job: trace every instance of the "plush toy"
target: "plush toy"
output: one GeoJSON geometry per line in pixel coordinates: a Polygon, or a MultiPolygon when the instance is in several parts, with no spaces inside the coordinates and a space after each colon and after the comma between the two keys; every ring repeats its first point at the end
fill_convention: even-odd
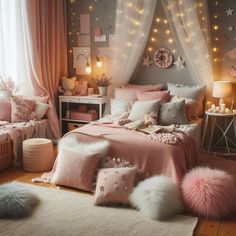
{"type": "Polygon", "coordinates": [[[62,77],[61,80],[62,81],[61,85],[59,85],[58,89],[59,93],[60,93],[66,96],[71,96],[73,95],[73,91],[75,87],[76,81],[76,77],[69,78],[65,77],[62,77]]]}

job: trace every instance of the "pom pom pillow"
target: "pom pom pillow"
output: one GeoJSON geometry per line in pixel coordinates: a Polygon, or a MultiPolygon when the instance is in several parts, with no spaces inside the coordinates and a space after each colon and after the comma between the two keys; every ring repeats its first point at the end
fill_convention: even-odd
{"type": "Polygon", "coordinates": [[[53,176],[52,182],[57,185],[67,186],[87,191],[92,192],[94,189],[93,181],[96,173],[98,164],[101,158],[101,156],[97,154],[85,154],[74,152],[64,149],[61,152],[60,158],[57,163],[56,170],[53,176]]]}
{"type": "Polygon", "coordinates": [[[0,98],[0,121],[6,121],[11,122],[11,103],[7,98],[1,97],[0,98]]]}
{"type": "Polygon", "coordinates": [[[130,197],[131,202],[133,206],[141,211],[145,215],[155,220],[164,220],[170,217],[174,214],[181,212],[183,209],[179,188],[177,184],[173,182],[170,178],[163,176],[154,176],[139,183],[137,187],[134,190],[130,197]]]}
{"type": "Polygon", "coordinates": [[[146,114],[153,112],[157,114],[159,113],[160,104],[160,100],[152,100],[150,101],[136,101],[133,106],[132,108],[129,116],[128,119],[132,121],[140,120],[144,120],[145,113],[146,114]]]}
{"type": "Polygon", "coordinates": [[[97,184],[95,194],[95,204],[97,205],[116,204],[118,203],[126,205],[129,204],[129,197],[133,190],[136,174],[137,171],[135,167],[129,168],[131,167],[125,167],[121,168],[113,168],[101,169],[98,174],[97,180],[97,184]]]}
{"type": "Polygon", "coordinates": [[[188,173],[184,178],[182,185],[182,193],[184,202],[187,208],[194,213],[198,215],[203,216],[210,218],[218,219],[222,217],[228,216],[235,211],[236,207],[236,189],[235,185],[234,180],[232,176],[223,171],[215,169],[205,168],[196,168],[188,173]]]}
{"type": "Polygon", "coordinates": [[[185,124],[188,122],[186,114],[185,103],[185,101],[183,100],[179,100],[181,101],[165,103],[161,104],[161,106],[159,116],[159,124],[162,125],[181,124],[185,124]]]}

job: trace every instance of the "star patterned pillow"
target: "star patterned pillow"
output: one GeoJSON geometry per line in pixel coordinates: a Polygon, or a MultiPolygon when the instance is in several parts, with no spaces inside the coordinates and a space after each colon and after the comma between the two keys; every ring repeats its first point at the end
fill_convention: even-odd
{"type": "Polygon", "coordinates": [[[60,157],[57,161],[56,171],[55,172],[52,180],[54,184],[59,185],[66,186],[87,191],[92,193],[94,190],[94,186],[93,182],[97,169],[98,164],[101,159],[101,156],[97,154],[89,155],[91,154],[83,154],[63,149],[60,157]]]}
{"type": "Polygon", "coordinates": [[[129,204],[129,197],[133,190],[137,171],[138,170],[134,167],[125,167],[121,168],[114,168],[100,169],[99,173],[98,173],[96,189],[95,194],[95,205],[103,205],[118,204],[116,203],[127,205],[129,204]]]}

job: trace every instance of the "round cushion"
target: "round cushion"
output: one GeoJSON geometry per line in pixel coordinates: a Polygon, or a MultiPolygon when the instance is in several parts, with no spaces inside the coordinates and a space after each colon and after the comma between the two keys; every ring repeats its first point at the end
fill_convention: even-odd
{"type": "Polygon", "coordinates": [[[205,168],[207,167],[202,167],[194,169],[187,174],[184,178],[182,185],[182,191],[184,203],[189,210],[196,214],[204,217],[218,219],[230,215],[236,208],[236,189],[233,177],[229,174],[227,172],[215,169],[205,168]]]}
{"type": "Polygon", "coordinates": [[[48,139],[38,138],[31,138],[33,139],[28,139],[24,141],[23,142],[23,166],[24,170],[31,172],[38,172],[49,171],[52,169],[54,161],[53,146],[52,141],[48,139]]]}

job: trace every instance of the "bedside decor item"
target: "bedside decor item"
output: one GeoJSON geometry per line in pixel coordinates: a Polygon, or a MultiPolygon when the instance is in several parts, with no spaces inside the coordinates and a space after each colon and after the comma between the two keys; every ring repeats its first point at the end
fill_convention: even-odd
{"type": "Polygon", "coordinates": [[[99,90],[99,94],[102,96],[106,96],[107,94],[108,86],[111,85],[111,81],[112,77],[108,78],[105,74],[104,72],[101,77],[102,78],[97,77],[95,80],[96,85],[97,85],[99,90]]]}
{"type": "Polygon", "coordinates": [[[155,220],[164,220],[174,215],[175,214],[179,213],[183,210],[183,206],[181,200],[181,196],[179,188],[177,184],[173,182],[170,178],[163,176],[155,176],[142,181],[138,185],[134,190],[130,197],[131,202],[133,206],[139,210],[145,215],[155,220]]]}
{"type": "Polygon", "coordinates": [[[224,104],[224,98],[230,98],[232,95],[232,83],[229,81],[214,81],[213,89],[213,93],[212,95],[213,97],[221,99],[219,101],[219,107],[221,107],[221,104],[224,104]]]}
{"type": "Polygon", "coordinates": [[[82,82],[76,82],[75,87],[73,91],[73,95],[80,96],[84,96],[88,95],[88,82],[84,81],[82,82]]]}
{"type": "Polygon", "coordinates": [[[42,138],[31,138],[33,139],[28,139],[24,141],[23,142],[23,167],[25,171],[34,172],[40,172],[53,170],[52,169],[54,161],[53,145],[51,140],[42,138]]]}
{"type": "Polygon", "coordinates": [[[19,90],[21,86],[21,84],[16,84],[15,81],[14,81],[10,78],[5,78],[1,76],[0,77],[0,97],[4,97],[8,99],[10,99],[11,96],[18,91],[19,91],[19,90]]]}
{"type": "Polygon", "coordinates": [[[203,216],[208,218],[219,219],[231,215],[231,213],[235,212],[236,206],[236,201],[235,203],[236,195],[236,189],[234,179],[231,175],[224,171],[216,169],[212,169],[205,167],[198,167],[187,173],[183,180],[182,187],[182,193],[184,202],[187,208],[192,212],[200,216],[203,216]]]}
{"type": "Polygon", "coordinates": [[[8,100],[5,96],[1,97],[0,95],[0,121],[6,121],[11,122],[11,103],[9,99],[8,100]]]}
{"type": "Polygon", "coordinates": [[[76,78],[75,76],[71,78],[63,77],[61,79],[61,85],[58,86],[58,89],[59,93],[64,95],[65,96],[71,96],[73,95],[73,91],[75,87],[76,82],[76,78]]]}
{"type": "Polygon", "coordinates": [[[173,61],[173,56],[171,52],[168,48],[161,48],[159,49],[154,53],[153,58],[154,62],[158,67],[166,69],[170,67],[172,65],[173,61]]]}
{"type": "Polygon", "coordinates": [[[9,183],[0,185],[0,219],[8,218],[11,219],[18,219],[30,216],[35,206],[39,205],[39,198],[33,193],[29,190],[23,185],[17,182],[13,182],[9,183]]]}
{"type": "Polygon", "coordinates": [[[180,56],[178,56],[177,61],[174,62],[174,63],[176,66],[178,71],[182,71],[180,70],[184,69],[185,65],[185,60],[180,56]]]}

